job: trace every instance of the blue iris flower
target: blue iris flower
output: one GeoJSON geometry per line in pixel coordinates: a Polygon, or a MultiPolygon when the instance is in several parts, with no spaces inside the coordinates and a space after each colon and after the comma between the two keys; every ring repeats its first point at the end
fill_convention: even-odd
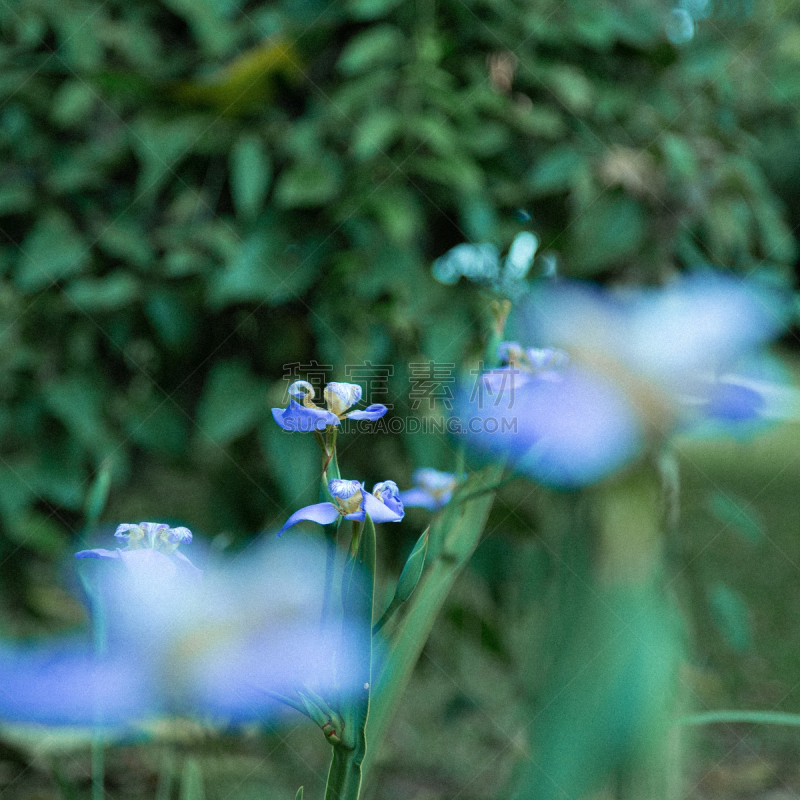
{"type": "Polygon", "coordinates": [[[376,522],[397,522],[403,519],[404,513],[403,503],[400,499],[396,484],[392,481],[385,481],[375,485],[372,495],[364,490],[364,484],[354,480],[332,479],[328,483],[328,490],[334,501],[314,504],[300,509],[291,516],[279,531],[279,536],[286,530],[301,521],[311,521],[324,525],[332,524],[340,517],[350,520],[363,521],[367,513],[376,522]]]}
{"type": "Polygon", "coordinates": [[[305,381],[297,381],[289,387],[290,402],[286,409],[272,408],[274,420],[285,430],[307,432],[315,430],[323,430],[330,425],[339,425],[342,419],[365,420],[375,420],[381,418],[388,410],[386,406],[379,404],[372,404],[363,410],[348,410],[361,400],[362,392],[360,385],[334,382],[327,383],[324,393],[327,409],[321,408],[314,403],[315,391],[312,385],[305,381]]]}
{"type": "Polygon", "coordinates": [[[767,399],[777,392],[746,374],[763,356],[763,348],[785,325],[787,301],[780,291],[751,282],[708,273],[684,278],[665,287],[611,290],[580,282],[561,282],[537,288],[521,311],[521,321],[530,341],[538,342],[539,348],[526,349],[514,342],[503,343],[500,354],[505,365],[482,376],[460,408],[463,430],[480,450],[507,455],[522,471],[545,485],[567,488],[591,484],[620,468],[671,433],[713,423],[728,431],[745,421],[772,416],[767,399]]]}
{"type": "Polygon", "coordinates": [[[412,476],[413,488],[400,493],[400,498],[407,507],[422,507],[435,512],[448,503],[458,482],[458,476],[452,473],[443,472],[430,468],[422,468],[414,469],[412,476]]]}
{"type": "Polygon", "coordinates": [[[100,548],[80,551],[75,554],[76,559],[89,559],[118,560],[132,572],[160,570],[169,574],[180,572],[188,577],[199,578],[202,574],[185,555],[177,550],[180,544],[189,544],[192,540],[192,533],[185,527],[170,528],[166,523],[143,522],[138,524],[123,524],[118,526],[114,535],[120,542],[125,542],[126,546],[112,551],[100,548]]]}
{"type": "Polygon", "coordinates": [[[337,691],[345,694],[355,688],[349,676],[356,675],[348,639],[349,621],[338,617],[320,625],[326,556],[324,550],[308,540],[250,548],[246,559],[210,567],[202,574],[184,558],[178,558],[174,548],[192,538],[188,530],[151,523],[120,526],[116,534],[129,545],[116,551],[97,549],[78,553],[91,573],[92,595],[101,599],[107,633],[105,646],[98,651],[89,639],[51,640],[27,646],[0,641],[0,719],[26,723],[121,727],[170,713],[212,715],[237,722],[276,714],[274,693],[289,694],[305,685],[321,693],[337,691]]]}

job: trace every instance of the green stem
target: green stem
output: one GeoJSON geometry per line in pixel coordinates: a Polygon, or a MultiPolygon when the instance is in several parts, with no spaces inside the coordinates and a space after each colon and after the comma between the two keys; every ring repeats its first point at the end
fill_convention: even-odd
{"type": "Polygon", "coordinates": [[[362,778],[361,761],[356,759],[356,751],[338,745],[333,747],[333,755],[329,772],[325,796],[325,800],[355,800],[359,796],[362,778]]]}
{"type": "MultiPolygon", "coordinates": [[[[482,493],[482,489],[497,482],[503,470],[503,465],[489,467],[469,480],[472,484],[478,483],[480,496],[458,505],[447,505],[432,526],[441,528],[438,532],[431,530],[431,543],[434,539],[440,543],[438,551],[429,557],[431,561],[408,603],[409,607],[392,638],[391,651],[382,665],[375,670],[373,695],[366,733],[370,744],[368,754],[376,753],[401,700],[414,668],[435,621],[456,579],[460,574],[480,541],[494,498],[491,492],[482,493]]],[[[369,770],[371,759],[367,758],[364,765],[365,775],[369,770]]]]}
{"type": "MultiPolygon", "coordinates": [[[[104,733],[101,715],[99,709],[95,711],[95,721],[92,732],[91,749],[92,781],[92,800],[104,800],[104,733]]],[[[107,648],[107,635],[105,611],[104,604],[98,590],[93,596],[93,608],[92,621],[94,650],[96,658],[101,658],[105,655],[107,648]]]]}
{"type": "Polygon", "coordinates": [[[718,711],[704,712],[687,715],[674,720],[674,725],[688,726],[718,723],[750,723],[795,726],[800,726],[800,714],[796,714],[780,712],[737,710],[722,710],[718,711]]]}

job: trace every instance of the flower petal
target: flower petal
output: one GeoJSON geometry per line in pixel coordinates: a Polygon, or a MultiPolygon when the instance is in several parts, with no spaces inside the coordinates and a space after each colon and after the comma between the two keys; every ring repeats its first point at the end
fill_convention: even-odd
{"type": "Polygon", "coordinates": [[[363,410],[356,410],[345,415],[347,418],[357,420],[377,420],[386,414],[388,410],[387,407],[381,404],[372,404],[363,410]]]}
{"type": "Polygon", "coordinates": [[[371,494],[365,493],[364,498],[364,510],[376,523],[387,522],[396,522],[403,519],[404,513],[397,513],[390,508],[371,494]]]}
{"type": "Polygon", "coordinates": [[[333,504],[329,502],[325,502],[311,505],[294,512],[280,530],[278,536],[286,530],[299,522],[304,520],[311,521],[324,525],[331,524],[339,517],[339,513],[333,504]]]}
{"type": "Polygon", "coordinates": [[[438,510],[440,504],[434,496],[421,488],[417,487],[401,492],[399,496],[405,507],[422,507],[432,511],[438,510]]]}
{"type": "Polygon", "coordinates": [[[560,488],[571,488],[589,484],[601,479],[637,456],[644,443],[641,427],[633,407],[624,394],[610,382],[590,371],[575,367],[566,371],[561,382],[534,380],[519,389],[498,408],[479,408],[477,403],[464,404],[462,426],[474,445],[488,452],[505,454],[516,462],[516,467],[544,485],[560,488]]]}
{"type": "Polygon", "coordinates": [[[119,653],[100,658],[96,657],[88,644],[59,641],[46,647],[22,648],[0,643],[0,718],[28,723],[59,725],[88,725],[119,724],[144,715],[153,705],[152,681],[146,660],[119,653]]]}
{"type": "Polygon", "coordinates": [[[97,559],[120,560],[120,551],[116,550],[112,551],[100,548],[95,548],[97,549],[83,550],[75,553],[75,558],[80,559],[97,559]]]}
{"type": "Polygon", "coordinates": [[[287,431],[309,432],[315,430],[322,430],[328,425],[339,425],[338,417],[326,410],[317,408],[308,408],[300,404],[295,399],[290,399],[289,406],[285,409],[272,408],[272,413],[275,420],[280,427],[287,431]]]}

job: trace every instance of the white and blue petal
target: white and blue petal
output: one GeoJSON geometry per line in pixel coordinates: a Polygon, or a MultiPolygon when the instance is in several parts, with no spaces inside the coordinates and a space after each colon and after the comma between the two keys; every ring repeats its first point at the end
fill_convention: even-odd
{"type": "Polygon", "coordinates": [[[340,515],[336,507],[331,502],[323,502],[304,507],[292,514],[279,531],[279,536],[286,530],[301,521],[312,521],[324,525],[332,524],[340,515]]]}
{"type": "Polygon", "coordinates": [[[404,514],[404,507],[396,482],[391,480],[387,480],[374,485],[372,494],[393,511],[402,517],[404,514]]]}
{"type": "Polygon", "coordinates": [[[324,394],[327,406],[330,412],[340,417],[352,406],[359,402],[362,396],[362,390],[360,386],[356,384],[334,382],[329,382],[326,387],[324,394]]]}
{"type": "Polygon", "coordinates": [[[365,492],[364,497],[363,510],[371,517],[373,521],[378,523],[387,522],[396,522],[403,519],[404,513],[398,513],[371,494],[365,492]]]}
{"type": "Polygon", "coordinates": [[[353,411],[346,414],[346,418],[356,420],[367,420],[374,421],[384,416],[387,412],[387,406],[380,404],[371,404],[366,409],[353,411]]]}
{"type": "Polygon", "coordinates": [[[310,432],[316,430],[324,430],[327,425],[339,425],[339,418],[328,411],[316,407],[310,408],[302,405],[292,398],[286,409],[273,408],[272,413],[275,420],[280,427],[287,431],[294,432],[310,432]]]}

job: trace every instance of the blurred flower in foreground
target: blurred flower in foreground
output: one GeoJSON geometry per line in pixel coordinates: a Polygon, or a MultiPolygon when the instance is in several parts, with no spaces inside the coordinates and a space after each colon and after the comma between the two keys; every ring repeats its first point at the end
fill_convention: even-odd
{"type": "Polygon", "coordinates": [[[321,408],[314,403],[315,391],[312,385],[306,381],[295,381],[289,388],[288,393],[290,397],[289,405],[286,409],[272,408],[273,418],[283,430],[306,432],[325,429],[329,425],[339,425],[342,419],[346,418],[356,420],[375,420],[381,418],[388,410],[386,406],[374,403],[363,410],[348,411],[349,408],[361,400],[362,390],[358,384],[331,382],[326,386],[324,393],[327,409],[321,408]]]}
{"type": "Polygon", "coordinates": [[[780,392],[754,378],[763,367],[762,347],[782,329],[786,314],[786,298],[776,290],[763,285],[713,274],[699,274],[660,288],[605,290],[591,284],[560,283],[539,287],[522,310],[528,336],[543,348],[525,350],[515,343],[503,343],[506,365],[481,377],[467,402],[461,404],[462,426],[478,449],[507,454],[521,470],[548,486],[567,487],[589,484],[616,470],[677,429],[713,423],[727,431],[743,421],[781,415],[769,404],[780,392]]]}
{"type": "Polygon", "coordinates": [[[392,481],[384,481],[375,486],[372,494],[365,492],[363,483],[354,480],[332,479],[328,483],[328,490],[334,501],[314,504],[303,508],[292,514],[280,530],[279,535],[289,528],[303,520],[315,522],[324,525],[333,524],[340,516],[350,520],[363,521],[367,513],[376,522],[398,522],[404,517],[403,503],[399,500],[396,484],[392,481]]]}
{"type": "Polygon", "coordinates": [[[190,571],[165,572],[160,561],[121,559],[124,569],[108,560],[82,563],[94,567],[92,578],[107,630],[107,641],[98,653],[91,641],[50,641],[30,647],[0,643],[0,719],[26,723],[85,725],[124,725],[171,713],[213,715],[224,720],[258,719],[275,712],[274,693],[287,694],[306,685],[319,693],[349,693],[352,658],[348,620],[334,617],[320,625],[326,554],[310,542],[292,542],[266,547],[251,547],[234,562],[207,570],[201,581],[190,571]]]}
{"type": "Polygon", "coordinates": [[[448,503],[458,482],[458,478],[455,474],[443,472],[430,468],[417,468],[412,474],[413,488],[400,493],[400,498],[406,507],[422,507],[435,512],[448,503]]]}

